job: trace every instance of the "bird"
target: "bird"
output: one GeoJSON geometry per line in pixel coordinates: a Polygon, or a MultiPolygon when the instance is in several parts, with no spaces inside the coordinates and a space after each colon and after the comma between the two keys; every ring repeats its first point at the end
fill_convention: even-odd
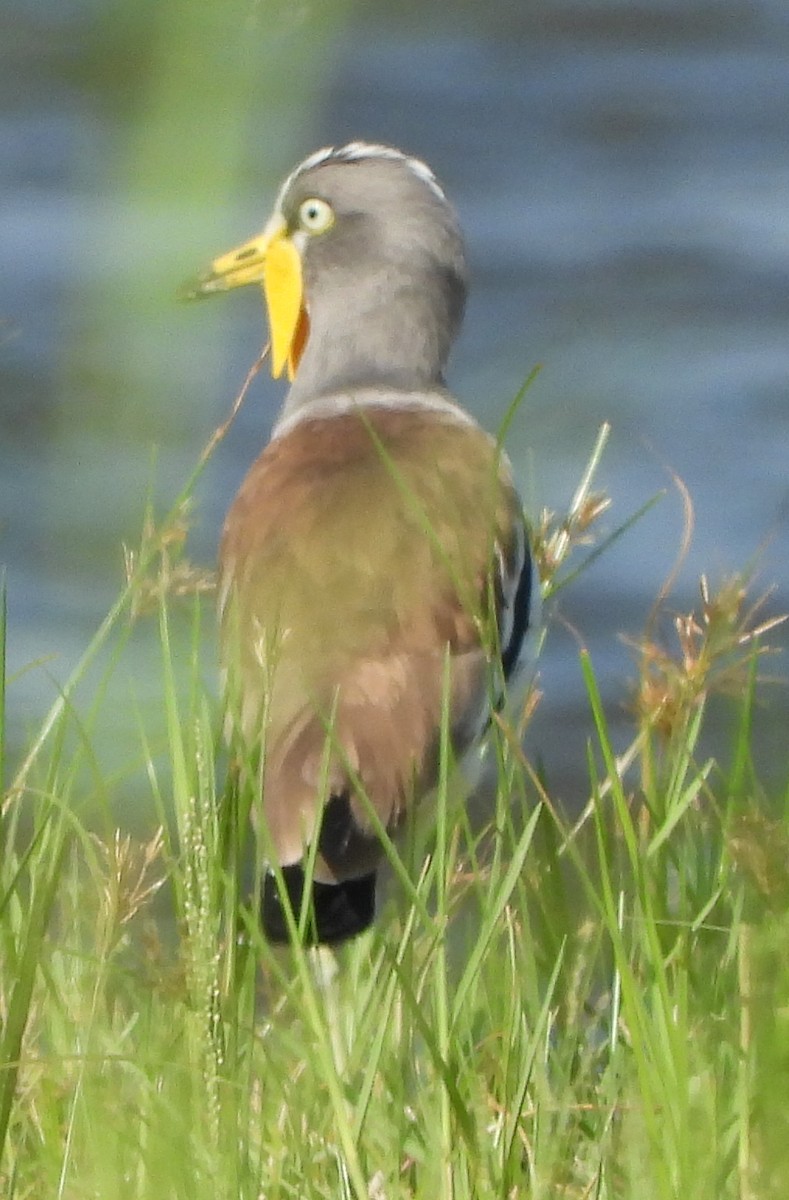
{"type": "Polygon", "coordinates": [[[262,233],[213,261],[192,290],[199,297],[258,283],[268,311],[271,375],[290,384],[270,439],[249,470],[226,516],[219,551],[218,591],[228,736],[256,763],[254,813],[268,857],[260,906],[263,931],[272,943],[290,942],[304,903],[310,906],[301,931],[306,946],[337,945],[368,929],[376,914],[376,877],[386,857],[379,830],[395,837],[409,815],[436,789],[443,729],[457,762],[474,754],[496,710],[525,674],[539,597],[528,526],[505,451],[448,390],[443,373],[464,314],[468,285],[466,250],[456,213],[435,173],[423,161],[391,146],[356,141],[312,152],[285,178],[262,233]]]}

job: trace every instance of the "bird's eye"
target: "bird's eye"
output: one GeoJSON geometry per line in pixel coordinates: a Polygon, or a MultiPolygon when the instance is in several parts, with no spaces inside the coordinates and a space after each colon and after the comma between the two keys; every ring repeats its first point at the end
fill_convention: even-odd
{"type": "Polygon", "coordinates": [[[318,234],[326,231],[334,222],[334,213],[330,205],[320,198],[315,197],[304,200],[299,208],[299,220],[302,227],[311,234],[318,234]]]}

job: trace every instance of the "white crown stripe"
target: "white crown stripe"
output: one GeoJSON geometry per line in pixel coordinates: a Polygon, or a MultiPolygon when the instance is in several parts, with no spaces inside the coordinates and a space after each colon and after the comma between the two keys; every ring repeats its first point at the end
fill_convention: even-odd
{"type": "Polygon", "coordinates": [[[359,142],[352,142],[340,147],[325,147],[314,152],[302,161],[287,177],[281,187],[277,197],[276,208],[280,209],[285,196],[296,180],[307,171],[329,162],[355,162],[367,159],[378,159],[402,162],[414,175],[427,184],[438,198],[445,201],[446,197],[444,191],[430,168],[421,160],[407,155],[394,147],[378,144],[359,142]]]}

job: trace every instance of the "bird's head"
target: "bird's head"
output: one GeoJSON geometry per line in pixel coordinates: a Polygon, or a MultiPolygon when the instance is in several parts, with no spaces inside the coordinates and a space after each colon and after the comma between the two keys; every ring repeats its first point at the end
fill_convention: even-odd
{"type": "Polygon", "coordinates": [[[354,142],[340,148],[323,149],[305,159],[283,182],[271,217],[260,235],[217,259],[191,292],[200,296],[255,283],[263,286],[270,325],[273,376],[307,374],[306,386],[314,394],[329,387],[377,385],[423,387],[439,381],[463,312],[466,292],[465,252],[456,216],[435,176],[425,164],[390,147],[354,142]]]}

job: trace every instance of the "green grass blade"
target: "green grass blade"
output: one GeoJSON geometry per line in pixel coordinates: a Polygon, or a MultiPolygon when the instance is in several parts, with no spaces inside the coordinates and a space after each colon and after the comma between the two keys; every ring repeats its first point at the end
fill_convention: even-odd
{"type": "Polygon", "coordinates": [[[51,811],[42,818],[45,829],[36,853],[28,859],[29,895],[25,903],[25,921],[20,931],[14,964],[14,978],[10,990],[6,1017],[0,1037],[0,1162],[7,1136],[16,1087],[24,1036],[30,1013],[31,999],[52,909],[60,878],[67,843],[63,815],[55,816],[51,811]]]}

